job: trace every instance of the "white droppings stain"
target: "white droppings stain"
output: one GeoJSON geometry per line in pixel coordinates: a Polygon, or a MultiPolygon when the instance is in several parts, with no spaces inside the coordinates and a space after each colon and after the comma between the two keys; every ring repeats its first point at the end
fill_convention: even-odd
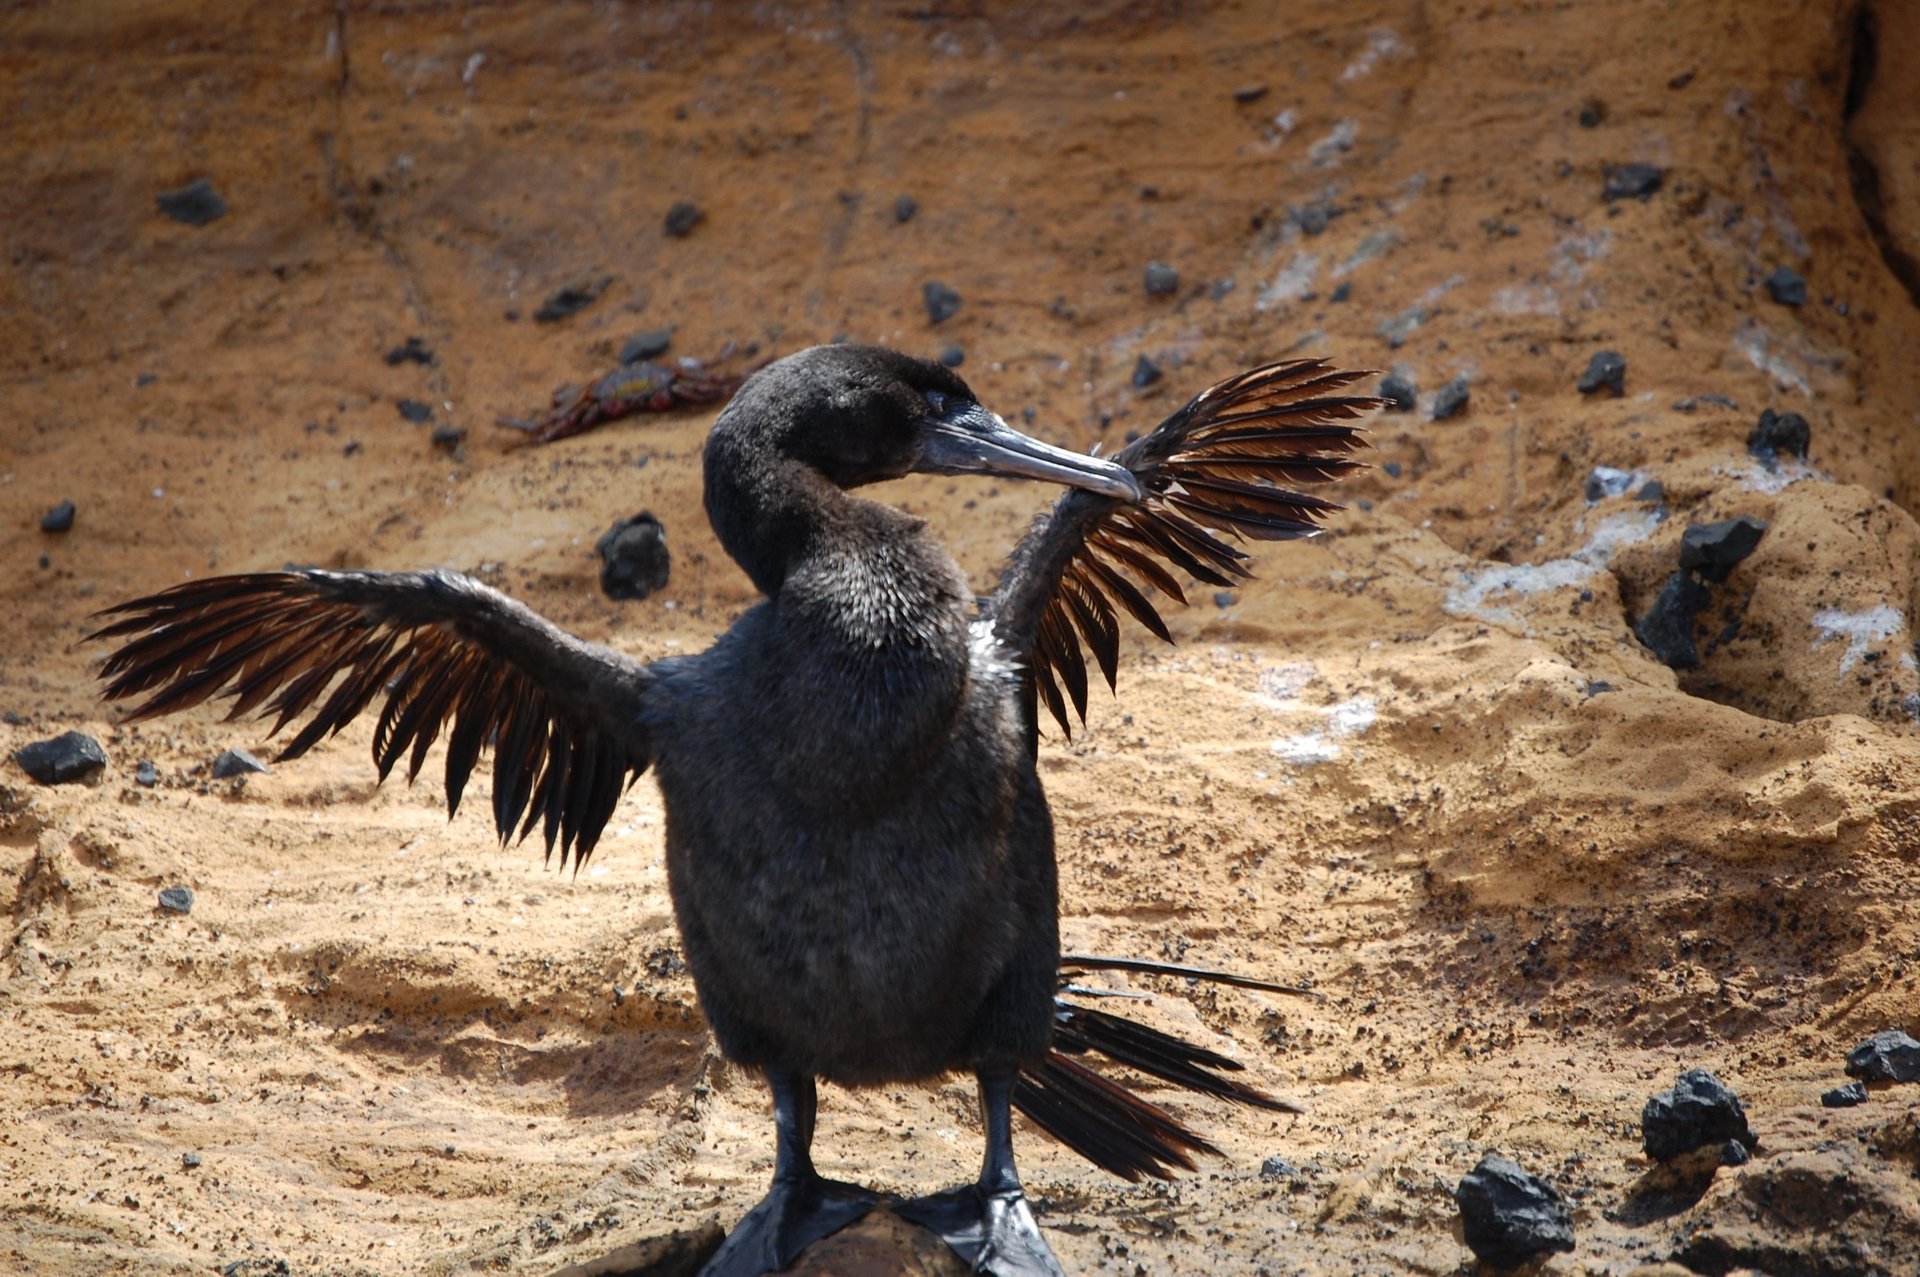
{"type": "Polygon", "coordinates": [[[1772,468],[1755,459],[1733,466],[1714,466],[1711,473],[1735,479],[1746,489],[1768,495],[1775,494],[1796,483],[1807,481],[1831,481],[1831,476],[1792,456],[1779,457],[1772,468]]]}
{"type": "Polygon", "coordinates": [[[1269,708],[1283,711],[1299,708],[1299,696],[1318,674],[1317,668],[1311,663],[1297,662],[1262,671],[1257,680],[1262,694],[1258,699],[1269,708]]]}
{"type": "Polygon", "coordinates": [[[1495,310],[1504,315],[1525,315],[1556,316],[1561,313],[1559,298],[1549,285],[1531,284],[1503,288],[1496,293],[1493,300],[1495,310]]]}
{"type": "Polygon", "coordinates": [[[1326,136],[1313,143],[1308,149],[1308,160],[1316,167],[1330,167],[1339,163],[1341,156],[1352,149],[1357,138],[1359,127],[1357,119],[1348,118],[1339,121],[1326,136]]]}
{"type": "Polygon", "coordinates": [[[1883,642],[1905,628],[1905,616],[1892,606],[1883,604],[1857,613],[1835,608],[1823,609],[1815,613],[1811,622],[1816,632],[1813,646],[1817,647],[1835,639],[1847,639],[1847,649],[1842,655],[1839,673],[1845,674],[1859,664],[1872,643],[1883,642]]]}
{"type": "Polygon", "coordinates": [[[1330,273],[1333,279],[1342,278],[1362,265],[1383,255],[1398,240],[1398,231],[1393,228],[1383,228],[1369,233],[1361,242],[1350,257],[1335,266],[1330,273]]]}
{"type": "Polygon", "coordinates": [[[1367,45],[1355,59],[1344,69],[1339,77],[1339,82],[1346,83],[1370,74],[1383,58],[1409,56],[1413,51],[1394,31],[1384,28],[1375,28],[1369,32],[1367,45]]]}
{"type": "Polygon", "coordinates": [[[1490,563],[1461,571],[1459,582],[1443,597],[1442,609],[1451,615],[1472,617],[1531,634],[1531,629],[1512,609],[1490,603],[1491,595],[1507,594],[1525,597],[1582,586],[1600,572],[1620,549],[1647,539],[1664,519],[1658,509],[1614,514],[1597,523],[1585,546],[1572,555],[1538,564],[1510,564],[1490,563]]]}
{"type": "Polygon", "coordinates": [[[1807,375],[1780,348],[1759,320],[1748,318],[1734,334],[1732,344],[1758,370],[1770,377],[1781,387],[1795,389],[1811,399],[1812,393],[1807,375]]]}
{"type": "Polygon", "coordinates": [[[1297,251],[1292,259],[1271,282],[1260,289],[1256,299],[1256,309],[1263,311],[1279,305],[1284,305],[1298,300],[1311,290],[1319,268],[1320,256],[1297,251]]]}
{"type": "Polygon", "coordinates": [[[1601,229],[1590,234],[1569,236],[1559,241],[1555,248],[1549,274],[1554,280],[1566,283],[1576,283],[1584,280],[1587,266],[1606,257],[1610,251],[1613,236],[1611,230],[1601,229]]]}
{"type": "Polygon", "coordinates": [[[1273,740],[1270,751],[1285,762],[1303,766],[1331,761],[1341,755],[1340,740],[1365,732],[1378,718],[1377,704],[1372,697],[1357,697],[1327,708],[1322,727],[1292,736],[1273,740]]]}

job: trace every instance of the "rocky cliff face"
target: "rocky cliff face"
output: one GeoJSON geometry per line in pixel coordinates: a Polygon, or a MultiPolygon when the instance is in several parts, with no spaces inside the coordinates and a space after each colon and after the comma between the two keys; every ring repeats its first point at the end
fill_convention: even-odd
{"type": "MultiPolygon", "coordinates": [[[[544,412],[552,386],[607,371],[643,329],[725,369],[844,334],[953,358],[984,401],[1066,446],[1119,445],[1211,380],[1263,359],[1317,353],[1393,373],[1407,405],[1374,423],[1375,469],[1344,486],[1351,509],[1321,542],[1261,550],[1255,585],[1195,595],[1170,650],[1143,638],[1125,653],[1119,699],[1042,757],[1060,831],[1068,943],[1248,969],[1320,989],[1318,1002],[1145,983],[1163,1024],[1203,1036],[1310,1111],[1285,1122],[1174,1100],[1228,1155],[1168,1189],[1121,1186],[1023,1134],[1023,1163],[1061,1257],[1079,1272],[1452,1271],[1460,1262],[1451,1187],[1490,1150],[1550,1178],[1573,1205],[1578,1249],[1553,1269],[1900,1273],[1920,1262],[1914,1088],[1878,1083],[1862,1107],[1820,1109],[1854,1042],[1889,1026],[1920,1033],[1920,533],[1919,14],[1892,3],[1511,4],[1074,5],[995,15],[972,7],[73,3],[0,16],[4,234],[1,746],[90,729],[111,757],[95,786],[42,787],[8,765],[3,831],[7,1262],[34,1271],[548,1272],[731,1222],[761,1193],[771,1154],[759,1085],[710,1053],[667,914],[656,795],[637,786],[590,870],[574,879],[492,846],[480,815],[444,822],[437,785],[373,787],[363,730],[300,764],[216,782],[204,765],[262,733],[206,715],[127,730],[96,704],[89,612],[190,575],[301,563],[477,571],[577,631],[648,658],[705,644],[752,595],[700,515],[698,449],[712,408],[644,416],[536,450],[493,421],[544,412]],[[1760,1143],[1754,1161],[1676,1189],[1640,1156],[1643,1101],[1696,1065],[1739,1088],[1760,1143]],[[674,555],[669,586],[636,604],[599,596],[594,539],[642,507],[659,517],[674,555]],[[169,886],[193,887],[191,913],[155,907],[169,886]],[[37,530],[69,498],[70,530],[37,530]]],[[[967,1178],[977,1156],[967,1087],[826,1096],[818,1152],[827,1171],[914,1192],[967,1178]]],[[[886,494],[936,522],[981,587],[1046,493],[931,479],[886,494]]],[[[914,1240],[876,1226],[878,1255],[914,1240]]]]}

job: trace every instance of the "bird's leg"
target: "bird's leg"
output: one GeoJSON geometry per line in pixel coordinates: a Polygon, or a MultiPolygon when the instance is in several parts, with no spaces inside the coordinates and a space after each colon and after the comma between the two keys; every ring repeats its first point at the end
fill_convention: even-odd
{"type": "Polygon", "coordinates": [[[813,1076],[785,1070],[768,1070],[768,1081],[773,1097],[777,1142],[774,1181],[767,1195],[738,1224],[702,1271],[702,1277],[756,1277],[788,1267],[806,1247],[862,1218],[878,1200],[876,1194],[850,1184],[824,1179],[815,1171],[810,1155],[817,1105],[816,1085],[813,1076]]]}
{"type": "Polygon", "coordinates": [[[1015,1167],[1011,1136],[1011,1095],[1015,1073],[1010,1069],[980,1072],[979,1093],[987,1144],[979,1183],[908,1202],[895,1209],[904,1218],[939,1233],[951,1248],[972,1266],[973,1271],[1001,1277],[1064,1277],[1063,1271],[1044,1240],[1028,1206],[1015,1167]]]}

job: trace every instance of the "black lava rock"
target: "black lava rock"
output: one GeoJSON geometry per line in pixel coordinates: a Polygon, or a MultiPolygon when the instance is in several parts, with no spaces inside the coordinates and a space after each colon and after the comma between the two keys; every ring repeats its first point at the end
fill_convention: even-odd
{"type": "Polygon", "coordinates": [[[1662,170],[1654,165],[1643,163],[1606,166],[1602,200],[1609,202],[1623,199],[1634,198],[1646,201],[1661,188],[1664,175],[1662,170]]]}
{"type": "Polygon", "coordinates": [[[1656,1094],[1647,1102],[1642,1115],[1643,1144],[1648,1155],[1662,1162],[1699,1148],[1735,1140],[1751,1151],[1758,1143],[1749,1126],[1742,1106],[1736,1094],[1706,1070],[1694,1069],[1682,1074],[1673,1089],[1656,1094]]]}
{"type": "Polygon", "coordinates": [[[1721,1150],[1721,1164],[1727,1167],[1735,1167],[1744,1165],[1751,1160],[1751,1151],[1737,1139],[1727,1140],[1721,1150]]]}
{"type": "Polygon", "coordinates": [[[176,886],[162,889],[158,894],[158,907],[164,910],[185,914],[190,913],[194,903],[195,895],[191,888],[176,886]]]}
{"type": "Polygon", "coordinates": [[[98,741],[85,733],[70,731],[56,738],[34,742],[20,748],[14,754],[15,761],[33,779],[45,784],[62,784],[88,781],[99,774],[108,763],[108,757],[98,741]]]}
{"type": "Polygon", "coordinates": [[[1666,496],[1663,484],[1657,480],[1648,480],[1634,495],[1634,501],[1652,504],[1659,504],[1664,502],[1666,496]]]}
{"type": "Polygon", "coordinates": [[[1770,463],[1781,453],[1805,458],[1810,450],[1810,427],[1805,418],[1796,412],[1777,413],[1770,408],[1763,411],[1747,439],[1747,449],[1750,454],[1770,463]]]}
{"type": "Polygon", "coordinates": [[[253,773],[264,773],[269,770],[264,763],[244,749],[228,749],[215,758],[211,768],[211,775],[218,780],[253,773]]]}
{"type": "Polygon", "coordinates": [[[1461,1180],[1455,1191],[1465,1242],[1479,1259],[1498,1268],[1514,1267],[1543,1255],[1575,1249],[1570,1213],[1563,1199],[1551,1185],[1504,1158],[1489,1154],[1461,1180]]]}
{"type": "Polygon", "coordinates": [[[923,300],[931,324],[937,325],[952,317],[960,309],[962,302],[961,296],[947,285],[938,281],[930,281],[923,285],[923,300]]]}
{"type": "Polygon", "coordinates": [[[1144,389],[1160,381],[1163,375],[1162,371],[1146,354],[1140,354],[1137,359],[1131,375],[1131,384],[1136,389],[1144,389]]]}
{"type": "Polygon", "coordinates": [[[966,358],[964,348],[956,344],[944,347],[937,356],[939,362],[945,366],[955,368],[962,366],[966,358]]]}
{"type": "Polygon", "coordinates": [[[1351,282],[1343,282],[1335,288],[1329,296],[1329,302],[1334,303],[1344,303],[1350,299],[1352,288],[1351,282]]]}
{"type": "Polygon", "coordinates": [[[142,760],[137,766],[134,779],[135,783],[143,787],[152,788],[157,784],[158,778],[157,770],[152,760],[142,760]]]}
{"type": "Polygon", "coordinates": [[[612,281],[611,275],[602,275],[568,284],[551,294],[534,313],[535,322],[553,323],[582,311],[596,301],[612,281]]]}
{"type": "Polygon", "coordinates": [[[680,238],[688,236],[705,217],[704,211],[689,201],[678,201],[670,207],[664,218],[664,230],[669,236],[680,238]]]}
{"type": "Polygon", "coordinates": [[[1306,236],[1315,236],[1325,231],[1332,220],[1345,210],[1329,201],[1322,201],[1290,209],[1289,218],[1306,236]]]}
{"type": "Polygon", "coordinates": [[[1179,287],[1179,273],[1174,267],[1158,261],[1149,261],[1144,272],[1144,287],[1148,294],[1158,296],[1170,295],[1176,293],[1179,287]]]}
{"type": "Polygon", "coordinates": [[[903,194],[896,198],[893,205],[893,215],[896,223],[904,223],[910,221],[918,211],[917,201],[911,195],[903,194]]]}
{"type": "Polygon", "coordinates": [[[1803,306],[1807,299],[1807,286],[1804,277],[1789,267],[1782,265],[1774,270],[1764,281],[1769,296],[1775,303],[1792,307],[1803,306]]]}
{"type": "Polygon", "coordinates": [[[1402,464],[1396,460],[1381,463],[1381,470],[1391,478],[1400,478],[1403,472],[1402,464]]]}
{"type": "Polygon", "coordinates": [[[182,1154],[182,1164],[185,1169],[196,1169],[202,1165],[203,1159],[199,1154],[189,1151],[182,1154]]]}
{"type": "Polygon", "coordinates": [[[659,329],[641,332],[633,336],[623,345],[619,354],[619,364],[626,365],[652,359],[666,352],[671,345],[672,329],[659,329]]]}
{"type": "Polygon", "coordinates": [[[467,427],[443,424],[435,427],[430,436],[430,443],[434,447],[448,453],[453,453],[458,450],[468,435],[467,427]]]}
{"type": "Polygon", "coordinates": [[[1690,571],[1679,570],[1669,578],[1647,612],[1633,624],[1635,633],[1656,657],[1672,669],[1696,668],[1701,661],[1692,634],[1693,620],[1710,602],[1709,590],[1690,571]]]}
{"type": "Polygon", "coordinates": [[[1768,523],[1749,517],[1743,517],[1690,527],[1683,533],[1679,562],[1682,569],[1693,569],[1709,582],[1720,583],[1726,581],[1734,567],[1753,552],[1768,529],[1768,523]]]}
{"type": "Polygon", "coordinates": [[[1234,89],[1232,95],[1235,102],[1242,105],[1252,104],[1264,98],[1269,93],[1269,86],[1262,84],[1250,84],[1234,89]]]}
{"type": "Polygon", "coordinates": [[[1589,129],[1597,127],[1607,118],[1607,107],[1603,101],[1596,99],[1590,99],[1582,104],[1577,119],[1580,126],[1589,129]]]}
{"type": "Polygon", "coordinates": [[[206,179],[199,179],[182,188],[162,193],[155,198],[160,212],[176,221],[195,227],[207,225],[225,215],[228,210],[227,204],[206,179]]]}
{"type": "Polygon", "coordinates": [[[401,399],[396,402],[397,411],[405,420],[415,423],[425,423],[432,419],[433,411],[431,405],[421,401],[410,399],[401,399]]]}
{"type": "Polygon", "coordinates": [[[1624,395],[1624,384],[1627,365],[1624,356],[1613,350],[1601,350],[1592,356],[1586,369],[1578,380],[1577,387],[1581,394],[1591,394],[1604,389],[1610,391],[1614,398],[1624,395]]]}
{"type": "Polygon", "coordinates": [[[595,544],[602,563],[600,582],[604,593],[610,598],[637,600],[644,599],[665,586],[669,579],[670,559],[663,526],[652,513],[643,511],[630,519],[616,522],[595,544]]]}
{"type": "Polygon", "coordinates": [[[1383,378],[1377,388],[1377,395],[1385,401],[1386,410],[1398,412],[1413,412],[1417,405],[1417,388],[1411,379],[1396,373],[1383,378]]]}
{"type": "Polygon", "coordinates": [[[72,528],[76,513],[75,503],[70,500],[63,500],[43,514],[40,523],[40,530],[49,533],[65,533],[72,528]]]}
{"type": "Polygon", "coordinates": [[[1820,1098],[1823,1106],[1829,1108],[1853,1107],[1866,1102],[1868,1098],[1868,1091],[1863,1081],[1855,1081],[1822,1093],[1820,1098]]]}
{"type": "Polygon", "coordinates": [[[1436,395],[1432,404],[1431,419],[1437,421],[1449,419],[1468,404],[1470,396],[1470,387],[1467,379],[1463,374],[1448,382],[1436,395]]]}
{"type": "Polygon", "coordinates": [[[431,365],[436,357],[420,336],[408,336],[402,344],[389,350],[384,357],[386,363],[391,366],[396,366],[402,363],[410,362],[422,365],[431,365]]]}
{"type": "Polygon", "coordinates": [[[1868,1081],[1886,1081],[1900,1083],[1920,1081],[1920,1042],[1901,1030],[1888,1030],[1875,1035],[1855,1048],[1847,1057],[1846,1071],[1849,1076],[1868,1081]]]}

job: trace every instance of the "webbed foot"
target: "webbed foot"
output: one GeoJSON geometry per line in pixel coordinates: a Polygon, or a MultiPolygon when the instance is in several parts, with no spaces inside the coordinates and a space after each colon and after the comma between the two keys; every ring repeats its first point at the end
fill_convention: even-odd
{"type": "Polygon", "coordinates": [[[860,1187],[811,1175],[777,1179],[767,1195],[737,1224],[702,1271],[702,1277],[757,1277],[787,1268],[807,1246],[854,1223],[866,1215],[879,1200],[877,1195],[860,1187]]]}
{"type": "Polygon", "coordinates": [[[1065,1277],[1062,1269],[1042,1236],[1024,1196],[1017,1186],[990,1194],[977,1185],[970,1185],[900,1204],[894,1209],[901,1217],[938,1233],[975,1272],[1001,1277],[1065,1277]]]}

